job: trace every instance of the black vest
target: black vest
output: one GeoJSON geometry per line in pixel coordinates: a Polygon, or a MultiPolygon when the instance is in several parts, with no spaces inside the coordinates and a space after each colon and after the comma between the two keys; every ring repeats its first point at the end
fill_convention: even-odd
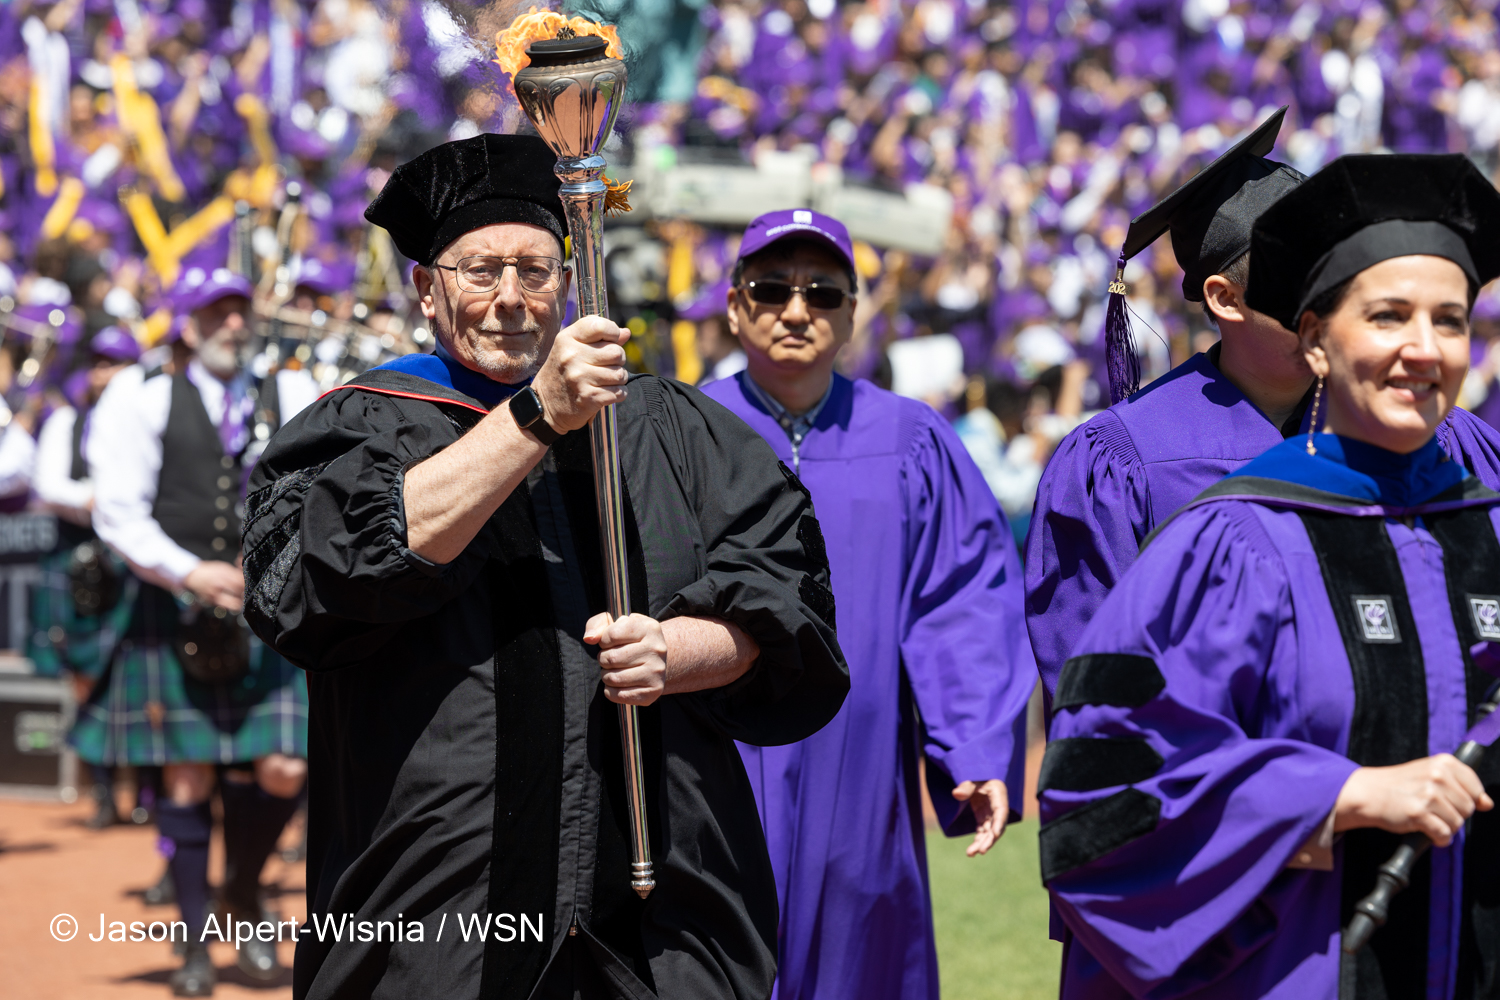
{"type": "Polygon", "coordinates": [[[77,409],[75,413],[75,419],[72,431],[72,458],[70,470],[70,478],[75,481],[84,480],[88,474],[87,466],[82,448],[87,419],[90,409],[77,409]]]}
{"type": "MultiPolygon", "coordinates": [[[[175,543],[201,559],[233,562],[240,548],[243,453],[226,456],[216,426],[205,409],[199,392],[183,373],[171,375],[171,400],[167,424],[162,439],[163,458],[152,516],[175,543]]],[[[279,416],[274,375],[265,381],[263,396],[251,422],[250,442],[260,444],[274,431],[279,416]]]]}
{"type": "MultiPolygon", "coordinates": [[[[75,481],[82,480],[88,477],[87,465],[82,451],[83,437],[89,410],[80,408],[76,412],[71,438],[72,453],[69,477],[75,481]]],[[[91,526],[76,524],[59,516],[57,520],[60,549],[66,551],[93,540],[97,537],[91,526]]]]}

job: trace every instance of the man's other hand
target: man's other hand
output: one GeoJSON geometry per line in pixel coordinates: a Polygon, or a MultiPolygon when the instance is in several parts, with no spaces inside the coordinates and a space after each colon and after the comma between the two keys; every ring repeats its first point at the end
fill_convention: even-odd
{"type": "Polygon", "coordinates": [[[625,384],[628,377],[623,346],[630,336],[628,331],[600,316],[586,316],[559,332],[542,367],[531,384],[542,401],[546,421],[556,432],[563,433],[584,427],[604,406],[622,401],[626,396],[625,384]]]}
{"type": "Polygon", "coordinates": [[[963,781],[955,787],[952,794],[957,801],[969,803],[978,825],[973,842],[966,848],[966,856],[973,857],[985,854],[1003,834],[1009,813],[1008,794],[1004,781],[992,779],[979,784],[972,781],[963,781]]]}
{"type": "Polygon", "coordinates": [[[652,704],[665,692],[667,645],[661,622],[636,613],[614,621],[606,612],[588,620],[583,638],[586,643],[598,645],[600,649],[598,659],[607,698],[617,703],[644,706],[652,704]]]}
{"type": "Polygon", "coordinates": [[[204,560],[184,578],[183,585],[196,596],[201,603],[237,612],[242,608],[244,590],[243,570],[234,565],[220,561],[204,560]]]}

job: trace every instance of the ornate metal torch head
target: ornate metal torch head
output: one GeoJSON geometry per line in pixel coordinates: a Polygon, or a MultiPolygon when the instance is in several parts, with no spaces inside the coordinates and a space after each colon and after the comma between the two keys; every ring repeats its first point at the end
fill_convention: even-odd
{"type": "Polygon", "coordinates": [[[534,42],[527,49],[530,65],[514,74],[513,84],[518,100],[539,133],[561,160],[586,158],[597,154],[611,133],[623,101],[627,77],[624,61],[607,56],[605,39],[594,35],[578,35],[534,42]]]}

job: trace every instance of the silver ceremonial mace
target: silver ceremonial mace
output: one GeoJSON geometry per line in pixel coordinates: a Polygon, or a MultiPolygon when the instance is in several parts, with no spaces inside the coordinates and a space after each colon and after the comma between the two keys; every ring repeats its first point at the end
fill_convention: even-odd
{"type": "MultiPolygon", "coordinates": [[[[560,196],[565,208],[578,275],[579,315],[607,315],[602,229],[602,217],[607,188],[602,177],[607,162],[597,153],[611,133],[623,101],[627,77],[624,61],[607,56],[605,39],[591,35],[575,35],[565,28],[558,38],[534,42],[526,49],[531,64],[513,75],[513,86],[520,104],[538,132],[558,157],[555,171],[562,182],[560,196]]],[[[612,404],[603,408],[590,424],[593,464],[609,613],[617,619],[631,614],[616,410],[612,404]]],[[[618,705],[625,763],[632,841],[631,886],[643,900],[655,886],[647,827],[643,768],[636,706],[618,705]]]]}

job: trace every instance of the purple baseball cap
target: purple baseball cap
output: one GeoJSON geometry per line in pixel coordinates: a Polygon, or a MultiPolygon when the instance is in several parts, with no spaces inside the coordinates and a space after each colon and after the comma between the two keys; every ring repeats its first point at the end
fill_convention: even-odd
{"type": "Polygon", "coordinates": [[[754,219],[746,230],[739,249],[738,259],[743,260],[781,240],[790,238],[809,239],[825,243],[838,254],[850,269],[854,269],[852,242],[846,227],[839,221],[821,213],[808,209],[789,209],[766,213],[754,219]]]}
{"type": "Polygon", "coordinates": [[[130,333],[117,326],[111,325],[102,329],[91,338],[89,345],[90,351],[95,355],[102,356],[115,361],[132,363],[138,361],[141,353],[139,344],[130,333]]]}
{"type": "Polygon", "coordinates": [[[223,267],[206,270],[200,267],[191,267],[185,271],[173,287],[174,309],[180,313],[190,313],[203,308],[225,297],[238,295],[250,299],[255,291],[247,279],[223,267]]]}

